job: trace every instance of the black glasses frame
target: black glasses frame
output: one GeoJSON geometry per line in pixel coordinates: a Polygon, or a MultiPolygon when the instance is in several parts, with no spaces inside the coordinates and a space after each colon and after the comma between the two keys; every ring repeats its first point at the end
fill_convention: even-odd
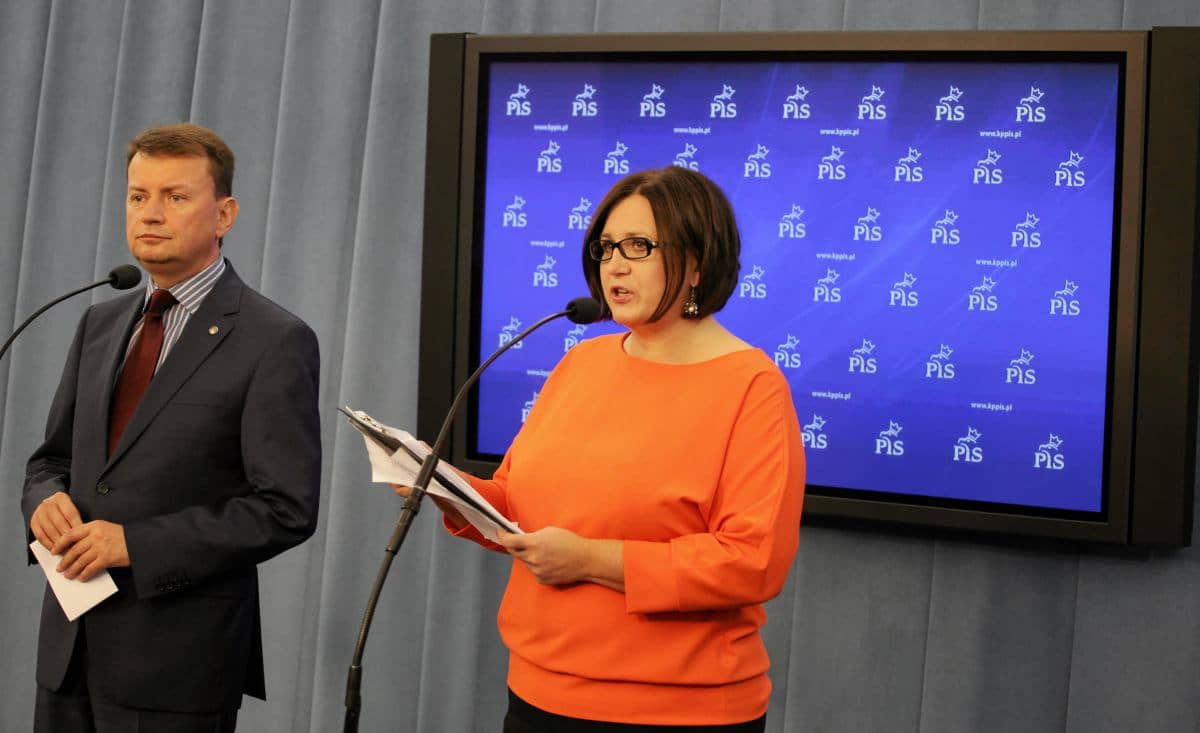
{"type": "Polygon", "coordinates": [[[663,246],[647,237],[633,236],[614,242],[607,240],[592,240],[587,246],[589,255],[595,262],[605,262],[611,260],[615,251],[619,250],[624,258],[628,260],[638,260],[648,258],[652,253],[654,249],[663,246]],[[635,242],[642,242],[645,247],[645,254],[640,256],[631,256],[622,245],[627,242],[635,242]]]}

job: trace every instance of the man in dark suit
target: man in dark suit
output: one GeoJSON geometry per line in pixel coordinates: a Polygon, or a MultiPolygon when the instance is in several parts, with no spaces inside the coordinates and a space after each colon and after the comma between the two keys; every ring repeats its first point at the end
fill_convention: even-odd
{"type": "Polygon", "coordinates": [[[126,207],[128,248],[152,279],[148,289],[92,306],[81,319],[48,419],[46,439],[29,460],[21,507],[31,536],[62,558],[59,567],[68,577],[86,579],[108,568],[119,592],[71,623],[48,589],[44,600],[38,648],[35,731],[233,731],[242,694],[265,697],[256,565],[308,538],[316,526],[320,477],[320,444],[317,405],[319,359],[316,337],[308,325],[244,284],[221,255],[221,240],[235,222],[239,206],[231,194],[233,155],[220,137],[202,127],[188,124],[147,129],[128,145],[126,207]]]}

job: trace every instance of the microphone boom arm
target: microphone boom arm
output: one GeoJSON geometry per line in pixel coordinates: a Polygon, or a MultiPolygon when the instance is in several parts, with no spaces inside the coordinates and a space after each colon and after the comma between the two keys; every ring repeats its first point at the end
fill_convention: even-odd
{"type": "Polygon", "coordinates": [[[43,313],[55,305],[74,296],[103,285],[111,284],[112,279],[110,278],[86,286],[70,292],[51,301],[36,311],[23,322],[9,337],[0,348],[0,360],[4,355],[21,332],[43,313]]]}
{"type": "Polygon", "coordinates": [[[503,353],[534,331],[552,320],[573,314],[575,310],[567,309],[542,318],[518,334],[477,367],[459,389],[449,409],[429,454],[422,463],[409,495],[405,500],[396,526],[385,549],[385,557],[374,582],[360,627],[347,677],[347,686],[345,702],[344,733],[355,733],[358,729],[358,721],[361,709],[362,661],[369,632],[377,604],[392,563],[407,534],[413,520],[419,512],[420,505],[439,460],[438,455],[444,446],[460,406],[484,370],[503,353]]]}

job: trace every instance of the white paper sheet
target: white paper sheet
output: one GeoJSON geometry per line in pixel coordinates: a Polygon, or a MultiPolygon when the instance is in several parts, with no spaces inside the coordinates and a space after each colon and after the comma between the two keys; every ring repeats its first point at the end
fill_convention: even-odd
{"type": "Polygon", "coordinates": [[[37,540],[30,544],[30,548],[46,576],[51,589],[58,600],[69,621],[73,621],[86,612],[117,592],[117,588],[109,573],[105,569],[87,581],[69,579],[56,569],[62,556],[53,555],[37,540]]]}
{"type": "MultiPolygon", "coordinates": [[[[509,532],[521,534],[522,530],[515,523],[499,514],[468,482],[455,472],[448,463],[439,462],[439,467],[427,490],[428,494],[447,500],[474,526],[489,540],[498,542],[497,529],[502,528],[509,532]],[[498,516],[504,522],[498,523],[472,506],[472,502],[498,516]],[[449,483],[462,495],[468,497],[472,501],[465,501],[441,483],[449,483]]],[[[402,448],[393,453],[364,432],[364,439],[372,469],[372,481],[411,485],[415,480],[421,464],[402,448]]],[[[399,441],[416,455],[423,458],[430,450],[406,431],[382,424],[361,411],[354,411],[345,408],[366,427],[383,432],[399,441]]]]}

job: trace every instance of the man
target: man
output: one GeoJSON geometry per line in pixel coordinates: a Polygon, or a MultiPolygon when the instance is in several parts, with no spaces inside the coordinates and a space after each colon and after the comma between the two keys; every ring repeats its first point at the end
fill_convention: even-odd
{"type": "Polygon", "coordinates": [[[151,277],[148,289],[92,306],[82,318],[49,414],[45,441],[29,460],[21,507],[31,536],[61,558],[58,568],[71,578],[87,579],[108,568],[119,592],[71,623],[48,589],[44,600],[38,648],[35,731],[233,731],[242,694],[265,697],[256,565],[310,537],[316,524],[320,475],[317,341],[310,327],[244,284],[222,256],[221,241],[235,222],[239,205],[231,195],[234,155],[220,138],[204,127],[185,124],[148,129],[128,144],[126,226],[129,250],[151,277]]]}

